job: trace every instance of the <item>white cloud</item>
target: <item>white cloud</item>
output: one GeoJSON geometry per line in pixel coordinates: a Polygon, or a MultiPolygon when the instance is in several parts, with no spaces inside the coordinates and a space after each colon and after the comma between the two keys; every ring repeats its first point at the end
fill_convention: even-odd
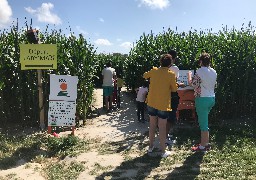
{"type": "Polygon", "coordinates": [[[100,23],[101,22],[104,22],[104,19],[103,18],[99,18],[100,23]]]}
{"type": "Polygon", "coordinates": [[[78,29],[79,34],[82,34],[83,36],[88,35],[88,32],[87,32],[80,27],[81,26],[76,26],[77,31],[78,29]]]}
{"type": "Polygon", "coordinates": [[[97,45],[101,45],[108,46],[112,45],[112,43],[110,43],[110,41],[106,39],[97,39],[97,40],[93,42],[97,45]]]}
{"type": "Polygon", "coordinates": [[[120,45],[120,46],[126,48],[124,49],[129,49],[133,47],[133,44],[130,42],[125,42],[120,45]]]}
{"type": "Polygon", "coordinates": [[[9,5],[7,0],[0,0],[0,28],[3,27],[4,27],[10,23],[12,18],[12,10],[10,6],[9,5]]]}
{"type": "Polygon", "coordinates": [[[139,6],[145,5],[143,6],[147,6],[153,9],[162,9],[167,8],[170,4],[169,0],[140,0],[141,4],[140,2],[139,6]]]}
{"type": "Polygon", "coordinates": [[[33,9],[30,7],[25,7],[25,9],[27,12],[36,16],[38,21],[41,22],[43,22],[51,24],[55,24],[57,25],[62,24],[62,23],[61,19],[57,15],[50,11],[54,8],[54,5],[51,3],[42,3],[41,7],[37,8],[38,9],[33,9]]]}

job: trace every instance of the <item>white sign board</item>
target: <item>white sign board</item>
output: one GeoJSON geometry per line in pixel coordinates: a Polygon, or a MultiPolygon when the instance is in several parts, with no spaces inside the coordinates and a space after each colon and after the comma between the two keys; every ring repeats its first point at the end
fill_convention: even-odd
{"type": "Polygon", "coordinates": [[[189,71],[193,72],[192,73],[192,78],[194,74],[194,70],[183,70],[179,70],[179,78],[177,80],[178,83],[183,83],[187,86],[184,88],[177,88],[180,90],[185,89],[183,90],[188,89],[193,89],[193,87],[190,87],[188,81],[188,77],[187,75],[189,71]]]}
{"type": "Polygon", "coordinates": [[[50,77],[50,91],[49,100],[59,100],[72,101],[76,100],[77,96],[77,92],[78,76],[61,75],[57,75],[51,74],[50,77]]]}
{"type": "Polygon", "coordinates": [[[49,101],[48,121],[48,125],[51,126],[75,126],[75,120],[76,106],[76,102],[74,101],[49,101]]]}
{"type": "Polygon", "coordinates": [[[77,76],[61,75],[55,75],[51,74],[50,77],[50,91],[49,100],[48,121],[48,126],[75,126],[76,101],[77,97],[77,90],[78,78],[77,76]]]}

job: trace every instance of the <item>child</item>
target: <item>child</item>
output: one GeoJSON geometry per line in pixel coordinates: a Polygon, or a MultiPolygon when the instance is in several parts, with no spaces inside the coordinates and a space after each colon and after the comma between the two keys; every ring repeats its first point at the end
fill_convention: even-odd
{"type": "Polygon", "coordinates": [[[118,74],[116,82],[117,84],[117,107],[120,108],[120,100],[121,90],[123,86],[124,82],[122,78],[122,77],[123,76],[118,74]]]}
{"type": "Polygon", "coordinates": [[[148,92],[148,83],[149,85],[148,81],[145,80],[143,83],[144,84],[135,91],[137,91],[137,95],[136,99],[137,103],[137,111],[138,121],[144,123],[145,123],[144,114],[145,104],[146,96],[148,92]]]}

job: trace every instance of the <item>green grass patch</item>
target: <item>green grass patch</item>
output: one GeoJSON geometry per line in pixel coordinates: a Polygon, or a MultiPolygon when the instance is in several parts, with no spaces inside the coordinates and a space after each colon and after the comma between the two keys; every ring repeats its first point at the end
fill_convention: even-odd
{"type": "Polygon", "coordinates": [[[45,160],[50,157],[63,158],[67,156],[76,156],[83,152],[87,152],[90,148],[89,144],[91,143],[87,140],[81,139],[75,136],[59,137],[61,138],[52,137],[48,135],[44,134],[39,134],[16,136],[7,136],[3,134],[0,134],[0,140],[1,144],[0,149],[0,169],[2,170],[11,168],[15,166],[20,159],[24,162],[32,162],[43,163],[48,160],[45,160]]]}
{"type": "Polygon", "coordinates": [[[65,179],[72,180],[76,180],[81,172],[85,170],[84,164],[73,161],[70,163],[66,163],[62,162],[58,163],[51,163],[46,166],[43,170],[43,172],[47,178],[49,180],[61,180],[65,179]]]}
{"type": "MultiPolygon", "coordinates": [[[[255,136],[256,132],[256,127],[253,123],[249,126],[241,125],[239,127],[231,125],[219,127],[214,125],[210,129],[210,139],[212,146],[212,150],[206,153],[193,153],[190,149],[193,144],[199,142],[200,138],[200,131],[198,127],[190,128],[177,128],[173,135],[177,137],[177,142],[171,150],[174,152],[169,158],[163,159],[158,156],[149,156],[146,151],[146,149],[142,150],[138,148],[137,151],[133,149],[123,153],[125,160],[121,165],[117,167],[112,171],[105,172],[98,176],[99,178],[110,177],[117,177],[122,178],[122,174],[131,170],[137,170],[135,174],[131,175],[131,178],[138,179],[198,179],[256,179],[256,140],[255,136]],[[133,153],[141,154],[141,156],[132,156],[133,153]],[[115,176],[115,172],[119,172],[119,174],[115,176]]],[[[146,140],[140,145],[144,147],[146,140]]]]}

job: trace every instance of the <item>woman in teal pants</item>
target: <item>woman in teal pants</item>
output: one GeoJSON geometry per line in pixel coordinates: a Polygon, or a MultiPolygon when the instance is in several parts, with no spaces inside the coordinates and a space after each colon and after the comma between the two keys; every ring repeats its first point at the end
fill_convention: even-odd
{"type": "Polygon", "coordinates": [[[215,104],[215,94],[214,90],[216,86],[217,73],[214,69],[210,67],[211,56],[207,53],[202,53],[202,54],[199,59],[199,63],[201,67],[197,70],[192,80],[190,74],[188,77],[189,82],[192,87],[194,87],[195,95],[195,101],[196,111],[198,116],[198,120],[201,132],[201,140],[200,144],[198,144],[192,147],[192,151],[206,151],[210,149],[209,140],[209,139],[208,116],[210,112],[210,111],[215,104]]]}

